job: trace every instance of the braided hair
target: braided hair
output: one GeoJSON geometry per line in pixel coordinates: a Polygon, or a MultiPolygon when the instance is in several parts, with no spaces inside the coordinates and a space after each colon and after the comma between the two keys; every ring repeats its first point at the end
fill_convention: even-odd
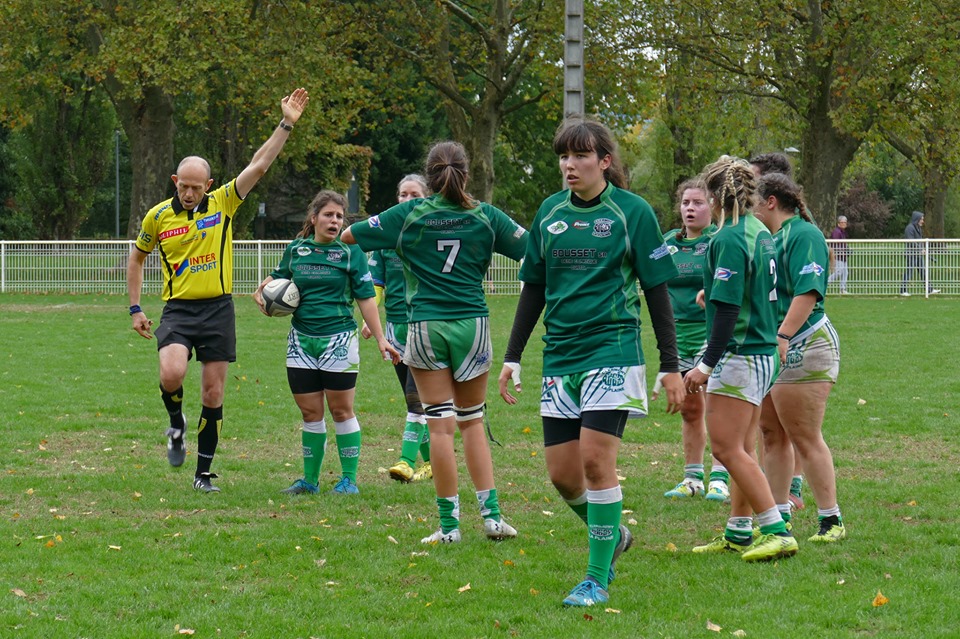
{"type": "Polygon", "coordinates": [[[802,188],[786,175],[781,173],[770,173],[762,176],[759,181],[758,192],[761,199],[765,200],[772,196],[776,198],[780,209],[797,212],[805,221],[813,223],[813,220],[806,205],[802,188]]]}
{"type": "Polygon", "coordinates": [[[723,155],[715,162],[705,167],[701,177],[713,205],[719,212],[718,228],[722,228],[728,215],[734,225],[738,224],[740,216],[748,213],[754,204],[757,185],[755,176],[750,165],[746,160],[733,156],[723,155]]]}

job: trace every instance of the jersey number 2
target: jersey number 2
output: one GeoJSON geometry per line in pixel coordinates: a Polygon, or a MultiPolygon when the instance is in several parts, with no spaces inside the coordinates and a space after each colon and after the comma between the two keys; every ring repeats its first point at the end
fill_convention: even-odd
{"type": "Polygon", "coordinates": [[[777,293],[776,289],[777,281],[777,269],[776,262],[773,258],[770,261],[770,273],[772,277],[773,281],[773,286],[769,294],[769,301],[773,302],[777,301],[777,293]]]}
{"type": "Polygon", "coordinates": [[[442,273],[448,273],[452,272],[456,260],[461,246],[461,240],[457,239],[450,240],[437,240],[437,251],[443,252],[450,248],[450,251],[441,270],[442,273]]]}

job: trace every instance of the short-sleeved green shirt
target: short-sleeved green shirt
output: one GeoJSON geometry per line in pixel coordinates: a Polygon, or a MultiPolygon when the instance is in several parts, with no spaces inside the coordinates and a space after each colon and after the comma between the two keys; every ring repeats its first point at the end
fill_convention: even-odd
{"type": "MultiPolygon", "coordinates": [[[[707,254],[707,269],[704,274],[705,299],[709,302],[722,302],[739,306],[740,310],[733,335],[725,350],[742,355],[771,355],[777,352],[777,331],[776,250],[772,236],[763,224],[750,213],[739,217],[737,225],[728,220],[712,237],[707,254]]],[[[716,310],[714,304],[708,303],[706,308],[707,330],[711,331],[716,310]]]]}
{"type": "Polygon", "coordinates": [[[546,296],[543,374],[549,376],[577,373],[609,366],[634,366],[644,363],[640,339],[640,301],[637,284],[646,289],[665,283],[678,274],[660,231],[656,216],[648,203],[637,195],[609,184],[600,197],[600,203],[590,208],[579,208],[570,201],[571,191],[558,192],[543,202],[534,220],[520,277],[524,282],[545,285],[546,296]]]}
{"type": "Polygon", "coordinates": [[[483,282],[494,253],[500,253],[516,260],[523,258],[527,237],[527,231],[497,208],[482,202],[472,209],[465,209],[450,202],[438,194],[424,199],[414,199],[397,205],[378,215],[352,225],[350,231],[360,247],[367,251],[393,249],[403,262],[408,321],[468,319],[489,316],[483,289],[483,282]]]}
{"type": "Polygon", "coordinates": [[[802,332],[820,320],[824,314],[824,302],[828,281],[829,251],[823,235],[816,226],[803,220],[798,214],[784,221],[780,230],[773,236],[777,250],[778,276],[776,284],[778,299],[778,325],[782,322],[795,296],[813,292],[817,293],[817,301],[810,315],[798,332],[802,332]]]}
{"type": "Polygon", "coordinates": [[[663,236],[680,274],[668,281],[668,288],[676,326],[678,350],[682,357],[694,357],[699,352],[706,340],[706,325],[705,312],[696,302],[697,295],[703,287],[706,257],[711,235],[716,230],[715,226],[709,225],[698,238],[679,238],[679,229],[670,230],[663,236]]]}
{"type": "Polygon", "coordinates": [[[371,298],[375,296],[372,279],[367,266],[366,255],[360,250],[338,240],[327,243],[320,243],[308,238],[298,238],[288,244],[276,269],[271,273],[271,277],[292,279],[300,291],[300,303],[292,317],[292,326],[300,332],[312,336],[326,336],[357,329],[357,324],[353,314],[353,300],[371,298]]]}
{"type": "Polygon", "coordinates": [[[405,295],[405,285],[402,260],[394,250],[386,249],[374,251],[369,255],[368,264],[374,285],[384,287],[384,306],[386,313],[386,320],[394,324],[404,324],[408,322],[405,295]]]}

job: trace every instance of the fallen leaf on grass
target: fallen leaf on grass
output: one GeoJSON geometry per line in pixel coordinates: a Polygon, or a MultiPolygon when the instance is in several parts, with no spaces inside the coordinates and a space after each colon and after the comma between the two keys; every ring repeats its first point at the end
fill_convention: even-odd
{"type": "Polygon", "coordinates": [[[18,588],[15,588],[10,590],[14,595],[22,598],[26,598],[27,594],[23,590],[18,588]]]}
{"type": "Polygon", "coordinates": [[[747,634],[744,630],[740,629],[739,629],[731,633],[735,636],[739,638],[742,638],[747,636],[747,634]]]}
{"type": "Polygon", "coordinates": [[[505,566],[509,566],[510,567],[514,566],[514,562],[510,560],[506,560],[503,562],[505,566]]]}
{"type": "Polygon", "coordinates": [[[194,629],[186,628],[182,628],[178,630],[178,634],[183,635],[191,635],[191,636],[195,634],[195,630],[194,629]]]}
{"type": "Polygon", "coordinates": [[[587,621],[592,621],[594,617],[587,613],[584,613],[583,618],[587,621]]]}
{"type": "Polygon", "coordinates": [[[532,432],[530,427],[525,427],[522,431],[523,434],[528,434],[532,432]]]}
{"type": "Polygon", "coordinates": [[[863,406],[861,405],[865,405],[867,403],[865,399],[859,398],[857,404],[863,406]]]}
{"type": "Polygon", "coordinates": [[[912,500],[907,503],[908,506],[917,506],[917,502],[914,500],[912,500]]]}
{"type": "Polygon", "coordinates": [[[621,610],[611,608],[607,608],[606,607],[605,612],[613,614],[620,614],[621,610]]]}
{"type": "Polygon", "coordinates": [[[708,620],[706,625],[706,629],[718,633],[722,631],[722,627],[718,625],[713,623],[712,621],[708,620]]]}
{"type": "Polygon", "coordinates": [[[542,514],[546,516],[552,516],[555,514],[551,511],[544,510],[543,512],[542,510],[542,514]]]}
{"type": "Polygon", "coordinates": [[[467,584],[459,588],[458,587],[458,592],[461,593],[471,590],[471,586],[469,582],[467,584]]]}
{"type": "Polygon", "coordinates": [[[117,545],[110,545],[107,547],[111,550],[120,551],[122,547],[117,545]]]}
{"type": "Polygon", "coordinates": [[[390,542],[394,544],[398,544],[398,541],[392,536],[388,536],[388,538],[387,538],[390,542]]]}
{"type": "Polygon", "coordinates": [[[677,552],[678,550],[677,546],[673,543],[671,542],[666,545],[666,550],[670,551],[671,552],[677,552]]]}
{"type": "Polygon", "coordinates": [[[46,542],[45,547],[50,548],[54,547],[56,545],[54,541],[52,540],[50,540],[46,542]]]}
{"type": "Polygon", "coordinates": [[[531,451],[530,456],[532,457],[536,457],[538,453],[536,452],[538,451],[531,451]]]}
{"type": "Polygon", "coordinates": [[[539,595],[539,591],[538,590],[534,588],[530,588],[530,591],[529,591],[532,596],[536,596],[539,595]]]}
{"type": "Polygon", "coordinates": [[[872,603],[873,607],[879,607],[885,605],[889,603],[889,599],[885,596],[878,589],[878,592],[872,603]]]}
{"type": "Polygon", "coordinates": [[[840,579],[837,581],[837,585],[843,585],[845,584],[845,580],[844,579],[840,579]]]}
{"type": "Polygon", "coordinates": [[[634,518],[629,518],[628,521],[629,524],[634,525],[638,525],[638,521],[634,518]]]}

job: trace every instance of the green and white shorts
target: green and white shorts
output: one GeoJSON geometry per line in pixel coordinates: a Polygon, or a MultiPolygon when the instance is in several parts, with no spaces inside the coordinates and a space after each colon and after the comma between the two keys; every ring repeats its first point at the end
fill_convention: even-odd
{"type": "Polygon", "coordinates": [[[404,323],[394,323],[387,320],[385,337],[390,344],[397,350],[401,357],[405,354],[405,350],[408,333],[408,324],[404,323]]]}
{"type": "Polygon", "coordinates": [[[329,336],[309,336],[291,328],[288,337],[288,347],[286,361],[286,367],[340,373],[357,373],[359,369],[359,347],[356,329],[329,336]]]}
{"type": "Polygon", "coordinates": [[[676,335],[679,360],[679,369],[681,373],[691,370],[697,366],[701,359],[706,347],[706,328],[705,323],[677,322],[676,335]]]}
{"type": "Polygon", "coordinates": [[[774,355],[737,355],[729,352],[725,352],[711,374],[707,384],[707,393],[731,397],[745,401],[757,406],[761,405],[762,401],[772,386],[777,374],[779,357],[774,355]]]}
{"type": "Polygon", "coordinates": [[[581,373],[543,377],[542,384],[540,413],[542,417],[548,417],[564,419],[580,419],[582,412],[597,411],[620,410],[628,411],[631,418],[645,417],[647,413],[647,398],[644,365],[621,367],[610,367],[595,369],[581,373]]]}
{"type": "Polygon", "coordinates": [[[427,370],[451,369],[455,381],[462,382],[476,378],[490,370],[492,358],[492,349],[488,317],[482,317],[453,320],[431,320],[408,323],[408,331],[403,362],[410,367],[427,370]]]}
{"type": "Polygon", "coordinates": [[[835,383],[838,378],[840,362],[839,338],[830,321],[825,315],[818,323],[791,339],[786,356],[786,362],[776,381],[777,384],[794,384],[820,382],[835,383]]]}

